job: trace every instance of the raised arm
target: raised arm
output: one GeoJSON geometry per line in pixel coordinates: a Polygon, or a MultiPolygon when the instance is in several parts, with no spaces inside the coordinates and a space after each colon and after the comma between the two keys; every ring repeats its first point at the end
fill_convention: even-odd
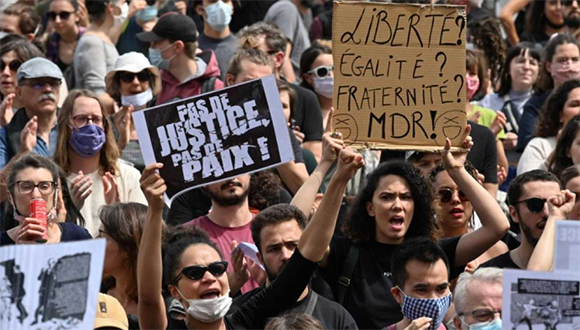
{"type": "Polygon", "coordinates": [[[137,267],[138,295],[139,299],[138,308],[139,323],[142,329],[166,329],[168,323],[165,308],[165,304],[162,295],[162,253],[161,249],[163,220],[162,217],[162,212],[164,205],[163,195],[167,188],[162,178],[157,172],[164,164],[156,163],[146,167],[141,177],[141,187],[148,201],[149,206],[138,257],[137,267]]]}
{"type": "MultiPolygon", "coordinates": [[[[509,222],[493,196],[492,196],[464,168],[467,152],[463,152],[452,154],[449,152],[451,145],[450,140],[447,138],[443,156],[443,161],[447,171],[452,178],[469,199],[475,211],[481,219],[482,227],[475,231],[464,235],[460,239],[456,250],[455,263],[455,267],[464,265],[478,257],[492,246],[503,237],[509,228],[509,222]]],[[[466,130],[466,138],[463,143],[463,147],[470,149],[473,143],[468,135],[470,131],[470,125],[466,130]]]]}
{"type": "Polygon", "coordinates": [[[331,109],[325,132],[322,139],[323,149],[322,157],[317,167],[296,193],[290,204],[297,206],[307,217],[310,215],[316,196],[324,177],[336,159],[337,155],[344,147],[344,143],[340,137],[340,133],[333,134],[332,120],[333,110],[331,109]]]}
{"type": "Polygon", "coordinates": [[[514,19],[514,15],[519,12],[529,4],[532,0],[510,0],[502,9],[498,17],[506,33],[508,41],[512,45],[516,45],[519,41],[519,37],[515,25],[514,19]]]}
{"type": "Polygon", "coordinates": [[[558,194],[549,198],[548,201],[549,216],[541,236],[535,247],[528,263],[528,270],[539,271],[553,271],[555,246],[556,228],[556,220],[562,220],[569,219],[569,217],[575,207],[575,200],[576,196],[568,190],[563,190],[558,194]]]}

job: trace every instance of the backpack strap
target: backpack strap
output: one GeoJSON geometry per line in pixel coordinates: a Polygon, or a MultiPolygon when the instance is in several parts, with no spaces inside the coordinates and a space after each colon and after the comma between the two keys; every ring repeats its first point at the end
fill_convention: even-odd
{"type": "Polygon", "coordinates": [[[201,94],[202,94],[216,90],[215,89],[215,83],[217,79],[217,76],[214,76],[207,79],[202,83],[201,94]]]}
{"type": "Polygon", "coordinates": [[[506,132],[512,132],[516,134],[518,134],[519,129],[519,125],[518,123],[520,118],[520,114],[516,111],[513,109],[513,105],[509,99],[507,99],[504,104],[501,110],[506,116],[507,121],[506,122],[506,132]]]}
{"type": "Polygon", "coordinates": [[[338,287],[338,303],[342,305],[344,302],[345,296],[351,281],[352,276],[359,257],[359,248],[355,245],[351,245],[347,256],[345,262],[342,274],[338,279],[339,286],[338,287]]]}

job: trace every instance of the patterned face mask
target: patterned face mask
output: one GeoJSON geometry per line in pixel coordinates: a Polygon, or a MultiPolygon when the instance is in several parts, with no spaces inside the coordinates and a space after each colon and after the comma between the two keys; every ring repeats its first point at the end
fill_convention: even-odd
{"type": "Polygon", "coordinates": [[[442,322],[449,307],[452,301],[452,294],[450,293],[446,296],[439,298],[418,298],[407,296],[399,287],[399,289],[403,294],[403,304],[401,308],[404,316],[411,321],[421,317],[428,317],[432,319],[429,330],[437,330],[442,322]]]}

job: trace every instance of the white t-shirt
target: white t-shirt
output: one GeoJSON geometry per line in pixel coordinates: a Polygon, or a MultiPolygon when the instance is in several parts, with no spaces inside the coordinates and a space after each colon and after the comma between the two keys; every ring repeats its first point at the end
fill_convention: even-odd
{"type": "MultiPolygon", "coordinates": [[[[85,227],[93,237],[97,237],[101,222],[99,218],[99,212],[101,207],[106,205],[104,194],[104,187],[101,176],[98,171],[85,175],[90,177],[92,182],[92,193],[86,198],[83,206],[80,210],[86,222],[85,227]]],[[[119,198],[120,202],[135,202],[147,205],[146,199],[140,188],[139,182],[141,175],[139,171],[133,167],[120,162],[116,162],[120,172],[115,177],[118,187],[119,198]]],[[[70,189],[72,180],[79,174],[71,173],[68,177],[68,183],[70,189]]]]}

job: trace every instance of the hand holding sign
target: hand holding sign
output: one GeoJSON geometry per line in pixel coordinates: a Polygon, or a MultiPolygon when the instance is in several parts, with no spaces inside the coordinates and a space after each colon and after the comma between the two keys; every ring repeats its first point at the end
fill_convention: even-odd
{"type": "Polygon", "coordinates": [[[464,135],[465,137],[462,143],[462,148],[467,149],[467,151],[463,151],[451,153],[450,151],[451,147],[451,142],[448,137],[446,140],[445,148],[442,152],[442,160],[445,167],[448,172],[463,169],[467,159],[467,155],[473,144],[472,138],[469,135],[471,131],[471,126],[467,125],[464,135]]]}

